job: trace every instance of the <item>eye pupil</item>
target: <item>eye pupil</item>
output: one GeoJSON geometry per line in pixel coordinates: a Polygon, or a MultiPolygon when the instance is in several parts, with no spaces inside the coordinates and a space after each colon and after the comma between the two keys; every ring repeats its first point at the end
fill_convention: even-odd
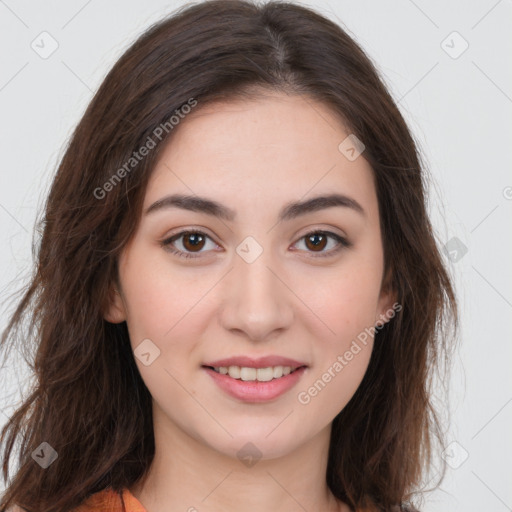
{"type": "Polygon", "coordinates": [[[188,250],[193,249],[200,249],[203,247],[204,243],[204,238],[205,237],[200,234],[196,233],[191,233],[183,235],[183,243],[184,247],[188,250]],[[193,240],[190,242],[188,241],[193,240]],[[200,244],[202,243],[203,245],[200,244]]]}
{"type": "Polygon", "coordinates": [[[319,249],[321,250],[325,248],[327,237],[323,234],[319,233],[315,233],[306,237],[306,243],[308,246],[308,248],[319,249]],[[309,243],[313,240],[316,240],[313,243],[312,247],[309,247],[309,243]],[[319,242],[318,243],[318,238],[323,238],[323,240],[319,242]]]}

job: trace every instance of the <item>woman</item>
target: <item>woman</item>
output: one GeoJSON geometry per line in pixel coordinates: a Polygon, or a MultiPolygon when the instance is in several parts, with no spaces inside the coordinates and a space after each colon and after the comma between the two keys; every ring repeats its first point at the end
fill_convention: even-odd
{"type": "Polygon", "coordinates": [[[456,326],[456,300],[426,212],[426,172],[408,128],[368,57],[340,27],[305,7],[275,2],[259,6],[243,1],[219,0],[190,6],[150,28],[122,56],[105,79],[75,131],[59,167],[46,204],[36,273],[3,336],[3,344],[13,343],[30,310],[30,333],[37,345],[33,369],[38,382],[2,432],[5,480],[14,442],[21,437],[20,464],[1,501],[1,510],[53,511],[117,510],[159,512],[164,510],[339,511],[415,510],[409,502],[431,460],[434,440],[442,441],[441,428],[429,397],[431,376],[450,347],[447,326],[456,326]]]}

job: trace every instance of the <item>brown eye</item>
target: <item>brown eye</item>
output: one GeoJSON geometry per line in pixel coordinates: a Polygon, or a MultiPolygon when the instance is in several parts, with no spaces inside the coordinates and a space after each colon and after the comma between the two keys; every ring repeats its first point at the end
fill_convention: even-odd
{"type": "Polygon", "coordinates": [[[164,249],[180,257],[187,258],[192,258],[201,257],[201,252],[208,252],[203,250],[208,240],[210,240],[214,249],[216,245],[208,235],[200,231],[195,231],[189,230],[180,232],[167,239],[162,241],[161,244],[164,249]]]}
{"type": "Polygon", "coordinates": [[[316,230],[306,234],[300,240],[300,241],[304,240],[304,244],[306,248],[305,251],[311,253],[313,257],[326,257],[336,255],[341,249],[350,247],[353,245],[349,241],[337,234],[327,231],[316,230]],[[338,245],[334,244],[334,248],[324,250],[327,246],[330,240],[334,240],[338,245]]]}
{"type": "MultiPolygon", "coordinates": [[[[201,252],[209,252],[203,250],[209,239],[212,242],[214,250],[216,245],[207,234],[200,231],[195,231],[190,230],[180,232],[161,242],[162,247],[166,250],[180,257],[187,258],[196,258],[201,257],[201,252]],[[175,243],[182,246],[177,248],[175,243]]],[[[300,241],[305,240],[306,252],[312,253],[313,257],[327,257],[338,253],[341,249],[353,246],[348,240],[334,233],[327,231],[321,231],[317,230],[309,233],[301,237],[300,241]],[[329,245],[329,240],[334,240],[338,245],[328,250],[323,250],[329,245]]]]}
{"type": "Polygon", "coordinates": [[[327,238],[328,238],[325,234],[318,232],[319,233],[314,233],[306,236],[305,238],[306,242],[306,246],[310,249],[314,251],[322,251],[327,244],[327,238]]]}
{"type": "Polygon", "coordinates": [[[204,247],[205,241],[205,237],[199,233],[194,232],[183,235],[183,244],[184,248],[188,251],[194,252],[196,250],[200,250],[204,247]]]}

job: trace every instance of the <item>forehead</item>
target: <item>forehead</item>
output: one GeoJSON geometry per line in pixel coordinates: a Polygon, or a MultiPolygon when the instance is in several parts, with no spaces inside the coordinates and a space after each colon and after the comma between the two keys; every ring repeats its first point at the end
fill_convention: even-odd
{"type": "Polygon", "coordinates": [[[201,107],[200,103],[180,124],[171,144],[174,154],[194,146],[195,151],[214,153],[216,157],[229,159],[229,155],[244,156],[248,151],[253,158],[255,149],[261,158],[266,158],[270,154],[297,160],[305,156],[311,159],[326,151],[332,154],[337,152],[338,138],[349,135],[340,120],[329,107],[305,96],[270,93],[248,100],[236,100],[228,102],[217,102],[201,107]]]}
{"type": "Polygon", "coordinates": [[[257,198],[270,202],[272,196],[279,202],[312,194],[334,192],[356,195],[370,210],[375,197],[373,171],[363,156],[351,161],[340,151],[339,145],[350,135],[337,115],[327,106],[308,97],[275,93],[252,99],[212,103],[201,107],[200,102],[196,109],[180,121],[159,158],[147,190],[145,206],[163,194],[176,191],[191,194],[215,196],[226,204],[235,204],[257,198]]]}

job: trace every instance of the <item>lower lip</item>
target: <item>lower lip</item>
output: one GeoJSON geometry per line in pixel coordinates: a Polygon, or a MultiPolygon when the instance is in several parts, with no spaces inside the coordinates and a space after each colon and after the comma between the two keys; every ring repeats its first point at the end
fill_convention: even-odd
{"type": "Polygon", "coordinates": [[[227,375],[216,372],[212,368],[203,367],[221,389],[231,396],[246,402],[265,402],[276,398],[288,391],[296,384],[303,374],[307,367],[302,367],[291,373],[285,376],[265,382],[253,381],[246,381],[232,378],[227,375]]]}

